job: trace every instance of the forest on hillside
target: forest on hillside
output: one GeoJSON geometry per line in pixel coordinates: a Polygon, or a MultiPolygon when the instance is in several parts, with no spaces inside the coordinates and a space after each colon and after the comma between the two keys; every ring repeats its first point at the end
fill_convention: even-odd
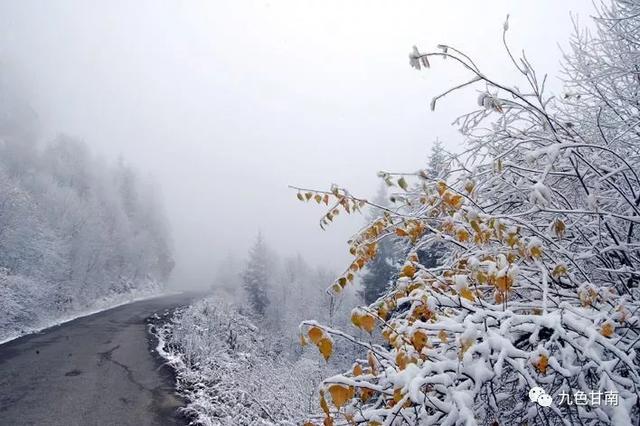
{"type": "Polygon", "coordinates": [[[144,180],[122,160],[112,164],[93,154],[85,143],[73,137],[61,135],[50,141],[41,140],[38,115],[6,81],[0,87],[0,261],[0,341],[46,326],[81,312],[128,300],[135,295],[151,295],[162,288],[173,267],[170,240],[161,202],[152,183],[144,180]]]}

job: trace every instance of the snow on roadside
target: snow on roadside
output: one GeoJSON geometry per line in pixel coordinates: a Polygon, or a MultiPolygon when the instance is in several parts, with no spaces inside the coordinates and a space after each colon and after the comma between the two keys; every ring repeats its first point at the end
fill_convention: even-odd
{"type": "Polygon", "coordinates": [[[235,308],[213,298],[208,298],[200,301],[189,307],[175,311],[171,319],[162,321],[157,317],[149,326],[151,331],[158,339],[157,351],[175,371],[177,392],[188,402],[182,410],[194,425],[216,426],[237,425],[299,425],[304,415],[311,415],[317,404],[317,387],[323,368],[318,359],[299,358],[293,361],[280,351],[274,337],[268,335],[235,308]]]}
{"type": "Polygon", "coordinates": [[[167,295],[172,293],[164,292],[160,286],[155,283],[151,283],[148,286],[125,293],[116,294],[102,297],[98,299],[91,306],[75,311],[68,312],[63,315],[56,315],[53,313],[42,313],[42,317],[32,325],[10,324],[0,324],[0,345],[11,341],[26,335],[38,333],[52,327],[57,326],[76,319],[88,316],[127,304],[139,301],[167,295]]]}

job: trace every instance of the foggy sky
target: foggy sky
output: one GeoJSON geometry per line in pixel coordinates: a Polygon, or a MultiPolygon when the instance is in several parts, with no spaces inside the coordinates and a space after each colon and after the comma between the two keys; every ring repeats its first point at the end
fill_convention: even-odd
{"type": "MultiPolygon", "coordinates": [[[[523,49],[540,73],[557,74],[561,54],[557,43],[565,47],[572,27],[568,11],[572,10],[585,22],[590,11],[590,1],[432,1],[392,2],[370,1],[17,1],[1,0],[0,5],[0,72],[10,75],[39,116],[45,141],[62,132],[85,140],[95,152],[113,159],[121,155],[143,174],[152,176],[160,185],[171,224],[177,263],[174,279],[176,286],[209,284],[217,263],[230,251],[242,256],[260,229],[274,249],[287,256],[300,252],[309,262],[340,269],[348,258],[346,239],[364,223],[362,217],[341,218],[324,233],[317,225],[323,209],[300,203],[287,184],[327,189],[333,181],[362,196],[373,196],[378,185],[377,170],[412,171],[422,166],[436,137],[455,150],[462,140],[449,123],[475,105],[477,94],[471,90],[442,100],[435,114],[427,109],[431,98],[465,75],[449,63],[435,62],[431,70],[418,72],[409,67],[407,56],[414,44],[424,51],[442,43],[454,45],[472,56],[486,74],[518,83],[501,46],[501,32],[506,13],[511,13],[509,37],[516,53],[523,49]]],[[[553,78],[551,87],[558,91],[561,85],[553,78]]]]}

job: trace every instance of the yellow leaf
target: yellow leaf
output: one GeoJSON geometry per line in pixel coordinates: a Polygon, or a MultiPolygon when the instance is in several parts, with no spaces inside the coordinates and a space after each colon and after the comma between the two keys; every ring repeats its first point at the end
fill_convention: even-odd
{"type": "Polygon", "coordinates": [[[461,345],[459,355],[460,360],[466,352],[475,342],[474,340],[470,339],[461,339],[461,345]]]}
{"type": "Polygon", "coordinates": [[[297,193],[297,197],[300,201],[304,201],[304,199],[303,195],[299,192],[297,193]]]}
{"type": "Polygon", "coordinates": [[[509,246],[512,247],[516,246],[519,240],[518,235],[515,233],[510,233],[507,238],[506,241],[509,246]]]}
{"type": "Polygon", "coordinates": [[[320,194],[316,194],[314,197],[314,200],[319,204],[320,204],[322,200],[322,196],[320,194]]]}
{"type": "Polygon", "coordinates": [[[383,338],[390,344],[392,343],[392,336],[394,336],[394,332],[393,329],[386,327],[388,328],[384,328],[381,334],[382,334],[383,338]]]}
{"type": "Polygon", "coordinates": [[[470,301],[475,301],[475,297],[473,293],[468,287],[465,287],[461,289],[459,293],[461,297],[466,299],[470,301]]]}
{"type": "Polygon", "coordinates": [[[300,344],[303,348],[304,347],[307,345],[307,341],[304,336],[303,334],[300,334],[300,344]]]}
{"type": "Polygon", "coordinates": [[[396,355],[396,360],[395,358],[396,364],[400,370],[404,370],[406,368],[407,362],[407,357],[404,351],[398,351],[396,355]]]}
{"type": "Polygon", "coordinates": [[[424,302],[413,308],[411,315],[411,320],[420,320],[425,322],[432,318],[433,314],[429,308],[424,302]]]}
{"type": "Polygon", "coordinates": [[[359,376],[363,374],[363,370],[361,365],[359,363],[355,363],[353,367],[352,372],[355,377],[359,376]]]}
{"type": "Polygon", "coordinates": [[[413,265],[409,264],[407,264],[402,268],[401,275],[402,276],[410,278],[414,278],[413,277],[416,272],[416,268],[413,265]]]}
{"type": "Polygon", "coordinates": [[[541,355],[539,359],[534,365],[537,370],[542,374],[546,374],[548,366],[548,358],[545,354],[541,355]]]}
{"type": "Polygon", "coordinates": [[[372,315],[367,313],[368,314],[366,314],[360,318],[360,327],[365,330],[371,334],[375,327],[375,319],[372,315]]]}
{"type": "Polygon", "coordinates": [[[462,228],[461,228],[457,230],[456,235],[457,239],[461,242],[467,242],[469,239],[469,233],[466,229],[462,228]]]}
{"type": "Polygon", "coordinates": [[[408,234],[404,229],[400,228],[396,228],[395,231],[396,235],[401,237],[405,237],[409,235],[408,234]]]}
{"type": "Polygon", "coordinates": [[[552,272],[552,276],[555,278],[558,278],[563,276],[567,274],[567,269],[566,265],[562,264],[557,264],[554,268],[552,272]]]}
{"type": "Polygon", "coordinates": [[[539,246],[534,246],[530,248],[530,250],[531,256],[536,259],[541,257],[542,253],[542,248],[539,246]]]}
{"type": "Polygon", "coordinates": [[[373,375],[377,375],[378,373],[378,364],[373,352],[369,351],[367,356],[367,360],[370,367],[373,375]]]}
{"type": "Polygon", "coordinates": [[[317,345],[322,338],[323,338],[324,334],[323,330],[318,327],[314,326],[308,330],[308,335],[311,342],[317,345]]]}
{"type": "Polygon", "coordinates": [[[415,349],[419,352],[426,346],[427,346],[428,340],[428,336],[424,331],[420,330],[417,330],[413,333],[412,338],[412,343],[415,349]]]}
{"type": "Polygon", "coordinates": [[[307,192],[306,194],[305,192],[305,198],[308,202],[309,198],[310,200],[313,194],[311,192],[307,192]]]}
{"type": "Polygon", "coordinates": [[[354,388],[341,385],[336,384],[329,386],[328,390],[331,396],[334,405],[338,408],[340,408],[345,405],[348,401],[354,397],[354,388]]]}
{"type": "Polygon", "coordinates": [[[506,292],[511,288],[513,281],[513,280],[509,275],[505,274],[502,275],[496,278],[495,284],[497,289],[501,292],[506,292]]]}
{"type": "Polygon", "coordinates": [[[615,328],[612,322],[611,321],[607,321],[601,326],[600,333],[605,337],[610,337],[614,334],[615,328]]]}
{"type": "Polygon", "coordinates": [[[347,281],[346,277],[341,277],[338,279],[338,283],[343,289],[346,286],[347,282],[347,281]]]}
{"type": "Polygon", "coordinates": [[[356,309],[352,310],[351,316],[351,320],[354,326],[361,328],[361,322],[362,316],[360,311],[357,307],[356,309]]]}
{"type": "Polygon", "coordinates": [[[442,343],[446,343],[448,341],[448,337],[447,332],[443,329],[441,329],[438,334],[438,336],[442,343]]]}
{"type": "Polygon", "coordinates": [[[321,338],[317,345],[320,352],[323,356],[325,360],[327,362],[331,355],[333,350],[333,346],[332,341],[328,338],[321,338]]]}
{"type": "Polygon", "coordinates": [[[560,219],[556,219],[553,225],[553,229],[556,234],[559,238],[563,238],[566,228],[566,226],[564,222],[560,219]]]}
{"type": "Polygon", "coordinates": [[[448,201],[448,204],[453,207],[457,209],[459,209],[461,206],[464,198],[460,195],[456,194],[451,196],[448,201]]]}
{"type": "Polygon", "coordinates": [[[394,405],[400,402],[401,401],[403,396],[400,388],[396,389],[395,389],[393,393],[393,399],[394,405]]]}
{"type": "Polygon", "coordinates": [[[399,350],[397,353],[396,358],[396,363],[398,366],[400,370],[404,370],[408,364],[414,363],[418,360],[417,359],[413,357],[406,354],[403,350],[399,350]]]}
{"type": "Polygon", "coordinates": [[[362,402],[365,402],[373,396],[373,390],[366,388],[362,388],[360,395],[360,398],[362,402]]]}
{"type": "Polygon", "coordinates": [[[387,308],[384,304],[380,306],[378,310],[378,316],[384,320],[386,321],[388,317],[389,313],[388,309],[387,308]]]}

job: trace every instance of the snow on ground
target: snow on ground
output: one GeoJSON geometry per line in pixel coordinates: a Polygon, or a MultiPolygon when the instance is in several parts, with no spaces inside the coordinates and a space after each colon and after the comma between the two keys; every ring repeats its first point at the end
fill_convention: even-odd
{"type": "Polygon", "coordinates": [[[37,333],[51,327],[59,325],[73,320],[79,318],[91,315],[133,302],[152,298],[167,294],[163,291],[161,286],[154,282],[149,282],[140,288],[133,289],[127,293],[120,293],[103,296],[90,305],[78,309],[65,312],[49,311],[42,309],[34,316],[30,322],[22,323],[14,321],[0,322],[0,345],[20,337],[29,334],[37,333]]]}
{"type": "Polygon", "coordinates": [[[150,324],[151,332],[159,338],[157,351],[176,372],[177,390],[188,402],[183,412],[194,424],[211,426],[226,425],[297,425],[317,413],[317,389],[321,376],[327,373],[327,365],[317,357],[292,357],[284,351],[277,337],[257,326],[236,308],[209,297],[185,309],[176,311],[171,319],[163,324],[150,324]]]}

